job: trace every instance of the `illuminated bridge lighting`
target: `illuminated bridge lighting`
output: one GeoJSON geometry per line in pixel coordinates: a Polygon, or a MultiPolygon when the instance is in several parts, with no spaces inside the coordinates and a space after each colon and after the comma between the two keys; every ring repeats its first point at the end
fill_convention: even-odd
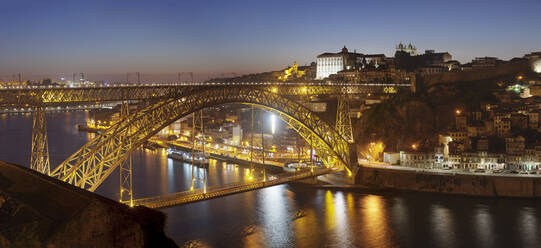
{"type": "Polygon", "coordinates": [[[276,117],[273,113],[271,116],[271,133],[274,134],[275,134],[276,128],[276,117]]]}

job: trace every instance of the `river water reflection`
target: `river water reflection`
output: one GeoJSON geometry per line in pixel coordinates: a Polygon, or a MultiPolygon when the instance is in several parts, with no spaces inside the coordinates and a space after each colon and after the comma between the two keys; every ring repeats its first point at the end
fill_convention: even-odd
{"type": "MultiPolygon", "coordinates": [[[[541,247],[541,204],[539,200],[501,199],[393,192],[356,192],[324,190],[280,185],[264,189],[162,210],[168,215],[167,232],[180,246],[219,247],[541,247]]],[[[143,197],[185,190],[191,186],[191,169],[189,165],[168,159],[164,150],[149,151],[139,150],[133,154],[135,197],[143,197]]],[[[91,135],[76,131],[76,125],[85,121],[87,114],[82,112],[48,114],[48,127],[51,164],[55,166],[89,140],[91,135]]],[[[31,130],[31,116],[27,115],[0,116],[0,160],[27,165],[29,161],[31,130]]],[[[209,167],[209,186],[218,185],[246,179],[244,168],[214,160],[209,167]]],[[[118,199],[119,172],[113,174],[98,188],[97,193],[113,199],[118,199]]]]}

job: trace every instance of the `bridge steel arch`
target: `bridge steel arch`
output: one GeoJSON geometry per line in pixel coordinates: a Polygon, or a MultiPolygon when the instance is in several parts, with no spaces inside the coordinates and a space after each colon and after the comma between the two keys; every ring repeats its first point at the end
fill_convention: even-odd
{"type": "Polygon", "coordinates": [[[350,148],[348,142],[335,130],[333,126],[320,119],[315,113],[300,103],[271,91],[254,87],[238,87],[217,86],[213,87],[202,87],[183,92],[183,94],[156,102],[120,121],[87,143],[58,166],[50,175],[54,177],[93,192],[122,162],[128,158],[130,153],[162,129],[179,119],[201,109],[229,103],[253,104],[276,114],[299,133],[314,149],[328,168],[346,169],[350,173],[356,170],[350,162],[350,148]]]}

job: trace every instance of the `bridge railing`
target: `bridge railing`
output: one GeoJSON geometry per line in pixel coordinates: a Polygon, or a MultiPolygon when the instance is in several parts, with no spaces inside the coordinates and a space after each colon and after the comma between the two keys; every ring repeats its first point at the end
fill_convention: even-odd
{"type": "Polygon", "coordinates": [[[125,88],[134,87],[170,87],[193,86],[208,86],[231,85],[265,86],[263,85],[276,86],[387,86],[410,87],[411,83],[357,83],[335,82],[286,82],[276,81],[254,82],[214,82],[188,82],[166,83],[141,83],[137,84],[133,83],[115,83],[99,85],[84,85],[80,86],[60,85],[44,85],[4,86],[0,85],[0,90],[12,90],[35,89],[83,89],[110,88],[121,87],[125,88]]]}

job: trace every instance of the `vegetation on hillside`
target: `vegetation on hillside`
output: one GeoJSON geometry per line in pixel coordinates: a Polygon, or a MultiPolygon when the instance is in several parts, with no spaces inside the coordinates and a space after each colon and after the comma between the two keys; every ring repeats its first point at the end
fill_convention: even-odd
{"type": "Polygon", "coordinates": [[[430,149],[438,143],[438,134],[443,132],[455,123],[455,110],[466,111],[479,110],[481,103],[497,103],[498,99],[492,94],[503,89],[497,82],[507,79],[501,78],[497,80],[492,79],[472,82],[461,82],[453,84],[437,85],[421,90],[414,94],[410,93],[401,93],[392,96],[387,100],[373,106],[364,112],[360,120],[354,124],[355,138],[359,145],[363,146],[371,142],[383,142],[389,151],[397,151],[411,149],[423,150],[430,149]]]}

